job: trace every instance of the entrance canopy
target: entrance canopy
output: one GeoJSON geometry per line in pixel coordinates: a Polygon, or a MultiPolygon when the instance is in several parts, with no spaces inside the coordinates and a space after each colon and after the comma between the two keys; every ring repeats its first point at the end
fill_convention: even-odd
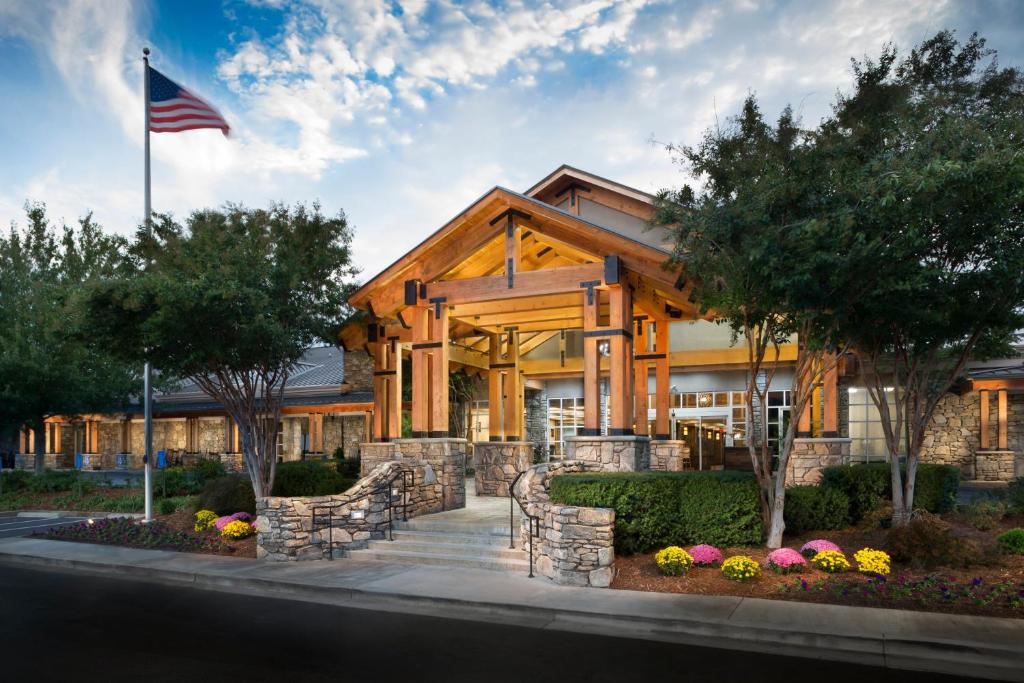
{"type": "Polygon", "coordinates": [[[522,439],[523,355],[556,336],[562,340],[561,364],[565,366],[564,331],[578,328],[583,334],[584,436],[599,433],[600,375],[607,371],[610,380],[609,433],[624,435],[646,430],[646,380],[649,362],[657,367],[659,403],[664,383],[665,423],[655,430],[668,439],[668,320],[700,317],[685,276],[664,268],[670,253],[636,230],[651,213],[650,196],[564,166],[525,195],[497,186],[354,293],[349,302],[366,313],[364,325],[346,327],[341,338],[348,347],[365,345],[375,358],[375,436],[383,441],[400,435],[402,350],[408,349],[412,359],[412,434],[414,438],[448,436],[448,371],[454,367],[475,369],[488,374],[492,439],[522,439]],[[585,205],[622,216],[623,229],[613,229],[587,218],[582,209],[585,205]],[[643,378],[644,386],[633,394],[634,376],[643,378]]]}

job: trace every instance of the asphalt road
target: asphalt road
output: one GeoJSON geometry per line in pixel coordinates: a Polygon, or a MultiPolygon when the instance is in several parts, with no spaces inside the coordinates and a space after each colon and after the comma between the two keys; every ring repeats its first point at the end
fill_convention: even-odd
{"type": "Polygon", "coordinates": [[[50,518],[0,516],[0,538],[26,536],[36,532],[41,532],[53,527],[76,523],[88,519],[82,516],[50,518]]]}
{"type": "Polygon", "coordinates": [[[544,682],[723,681],[857,681],[942,682],[962,679],[811,660],[391,613],[240,595],[0,564],[0,677],[6,681],[163,681],[388,682],[450,681],[540,683],[544,682]]]}

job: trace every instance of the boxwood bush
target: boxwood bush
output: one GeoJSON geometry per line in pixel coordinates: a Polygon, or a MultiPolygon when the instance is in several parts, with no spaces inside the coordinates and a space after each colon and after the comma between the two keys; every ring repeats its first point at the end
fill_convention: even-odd
{"type": "Polygon", "coordinates": [[[198,497],[197,508],[212,510],[220,515],[228,515],[236,512],[243,511],[255,514],[255,498],[252,485],[247,476],[241,475],[228,475],[208,481],[203,488],[198,497]]]}
{"type": "Polygon", "coordinates": [[[597,473],[562,475],[553,478],[550,493],[552,502],[567,505],[612,508],[616,510],[615,549],[620,554],[631,554],[671,545],[687,545],[703,543],[720,546],[759,544],[763,536],[757,485],[752,473],[722,471],[718,472],[675,472],[597,473]]]}
{"type": "MultiPolygon", "coordinates": [[[[891,500],[890,468],[888,463],[871,463],[848,466],[834,466],[823,468],[822,488],[843,491],[850,501],[850,515],[853,522],[857,523],[887,500],[891,500]]],[[[953,466],[933,464],[919,464],[915,486],[914,507],[933,513],[947,512],[953,509],[960,480],[960,470],[953,466]]]]}
{"type": "Polygon", "coordinates": [[[330,495],[343,492],[353,485],[357,479],[342,474],[332,461],[286,461],[277,465],[272,495],[285,497],[330,495]]]}
{"type": "Polygon", "coordinates": [[[795,486],[787,489],[784,509],[785,533],[796,534],[814,530],[833,530],[847,528],[850,524],[850,500],[844,492],[838,489],[815,486],[795,486]]]}

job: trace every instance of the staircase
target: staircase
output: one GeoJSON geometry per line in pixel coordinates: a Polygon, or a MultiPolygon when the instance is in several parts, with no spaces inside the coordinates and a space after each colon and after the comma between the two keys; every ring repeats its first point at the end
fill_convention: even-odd
{"type": "MultiPolygon", "coordinates": [[[[475,496],[470,488],[467,492],[467,508],[418,517],[405,522],[397,521],[393,531],[393,540],[370,540],[368,548],[349,552],[351,559],[407,564],[471,568],[527,574],[529,570],[528,553],[518,549],[509,549],[509,498],[485,498],[475,496]]],[[[514,520],[517,540],[519,535],[519,515],[517,506],[514,520]]]]}

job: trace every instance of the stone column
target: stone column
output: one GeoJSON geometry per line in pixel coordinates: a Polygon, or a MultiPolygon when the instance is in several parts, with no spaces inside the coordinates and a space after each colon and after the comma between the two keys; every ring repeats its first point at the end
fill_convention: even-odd
{"type": "Polygon", "coordinates": [[[474,444],[473,459],[475,474],[475,490],[477,496],[493,496],[508,497],[509,486],[518,474],[524,471],[531,465],[534,447],[534,443],[523,441],[517,442],[483,442],[474,444]]]}
{"type": "Polygon", "coordinates": [[[428,438],[426,439],[400,439],[395,442],[399,459],[403,461],[414,460],[422,460],[431,465],[435,476],[442,483],[444,509],[449,510],[465,507],[465,476],[467,445],[467,440],[454,438],[428,438]]]}
{"type": "Polygon", "coordinates": [[[636,435],[614,436],[599,436],[579,436],[566,438],[566,460],[581,461],[590,465],[596,471],[644,471],[650,469],[650,438],[636,435]]]}
{"type": "Polygon", "coordinates": [[[795,438],[787,466],[786,486],[803,485],[816,485],[820,483],[823,467],[846,464],[849,462],[851,438],[795,438]]]}

